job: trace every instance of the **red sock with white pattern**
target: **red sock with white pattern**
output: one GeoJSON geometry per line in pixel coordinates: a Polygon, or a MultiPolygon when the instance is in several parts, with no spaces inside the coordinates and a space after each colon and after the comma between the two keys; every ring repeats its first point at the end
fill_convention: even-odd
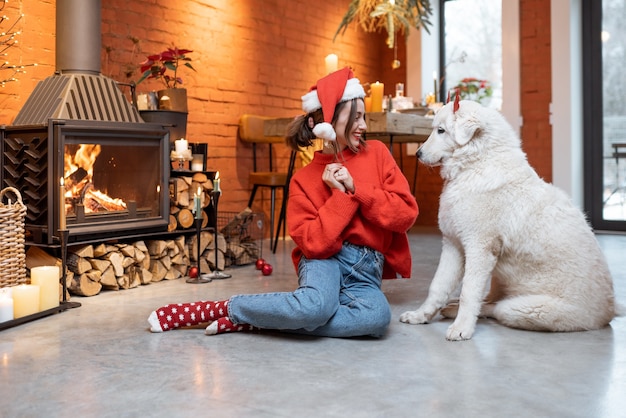
{"type": "Polygon", "coordinates": [[[224,301],[203,301],[190,303],[168,304],[152,312],[148,319],[152,332],[162,332],[171,330],[176,328],[196,325],[205,322],[211,322],[228,315],[228,300],[224,301]]]}
{"type": "Polygon", "coordinates": [[[218,319],[213,322],[206,328],[205,333],[207,335],[213,335],[232,332],[251,331],[258,329],[248,324],[236,324],[232,323],[228,317],[223,317],[218,319]]]}

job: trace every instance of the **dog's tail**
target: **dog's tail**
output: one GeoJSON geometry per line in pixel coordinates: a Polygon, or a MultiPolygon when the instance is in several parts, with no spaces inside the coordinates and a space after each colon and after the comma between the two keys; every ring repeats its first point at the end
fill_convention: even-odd
{"type": "Polygon", "coordinates": [[[623,305],[617,302],[615,302],[615,316],[620,317],[626,316],[626,306],[623,305]]]}

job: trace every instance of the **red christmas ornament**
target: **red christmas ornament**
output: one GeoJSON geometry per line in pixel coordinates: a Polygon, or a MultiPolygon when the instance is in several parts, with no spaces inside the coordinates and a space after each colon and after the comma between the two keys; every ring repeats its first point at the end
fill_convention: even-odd
{"type": "Polygon", "coordinates": [[[271,264],[267,263],[265,263],[262,268],[262,273],[264,276],[268,276],[272,274],[273,270],[273,268],[271,264]]]}
{"type": "Polygon", "coordinates": [[[194,266],[193,266],[189,268],[189,270],[188,274],[190,278],[197,278],[198,276],[198,267],[194,266]]]}
{"type": "Polygon", "coordinates": [[[260,258],[256,260],[256,268],[257,270],[261,270],[266,263],[266,261],[262,258],[260,258]]]}

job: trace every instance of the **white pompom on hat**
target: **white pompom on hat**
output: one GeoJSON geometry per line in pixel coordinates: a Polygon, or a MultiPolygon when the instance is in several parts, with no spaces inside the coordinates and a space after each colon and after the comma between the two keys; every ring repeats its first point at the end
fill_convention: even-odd
{"type": "Polygon", "coordinates": [[[307,114],[322,109],[324,118],[324,122],[314,126],[313,133],[319,138],[332,141],[336,140],[336,133],[331,123],[335,110],[336,104],[357,98],[365,98],[365,92],[358,79],[354,77],[353,71],[348,67],[342,69],[332,73],[319,80],[316,85],[312,87],[310,91],[302,97],[302,108],[307,114]]]}

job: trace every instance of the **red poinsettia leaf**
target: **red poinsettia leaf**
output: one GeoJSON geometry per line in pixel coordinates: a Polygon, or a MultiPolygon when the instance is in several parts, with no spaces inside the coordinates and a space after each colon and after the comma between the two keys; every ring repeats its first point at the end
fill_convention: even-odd
{"type": "Polygon", "coordinates": [[[176,59],[176,55],[174,51],[170,50],[168,50],[161,53],[161,61],[171,61],[176,59]]]}

